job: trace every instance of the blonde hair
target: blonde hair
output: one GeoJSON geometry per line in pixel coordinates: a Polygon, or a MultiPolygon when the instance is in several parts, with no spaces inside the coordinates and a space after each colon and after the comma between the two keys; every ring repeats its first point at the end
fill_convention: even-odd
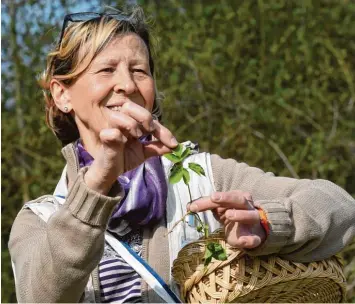
{"type": "MultiPolygon", "coordinates": [[[[39,83],[43,91],[45,103],[46,120],[47,124],[61,142],[64,145],[74,141],[80,137],[78,129],[72,116],[68,113],[64,113],[58,109],[50,92],[50,81],[54,78],[61,81],[66,85],[70,86],[77,77],[86,70],[92,61],[105,47],[115,37],[129,33],[135,33],[143,40],[147,47],[148,51],[151,74],[154,75],[154,63],[152,58],[149,31],[142,9],[136,6],[127,16],[124,20],[118,20],[107,15],[90,20],[81,22],[74,22],[66,28],[61,43],[54,48],[47,56],[47,65],[45,70],[41,75],[39,79],[39,83]]],[[[152,113],[155,119],[161,120],[161,112],[160,103],[157,97],[158,95],[156,90],[155,98],[152,113]]]]}

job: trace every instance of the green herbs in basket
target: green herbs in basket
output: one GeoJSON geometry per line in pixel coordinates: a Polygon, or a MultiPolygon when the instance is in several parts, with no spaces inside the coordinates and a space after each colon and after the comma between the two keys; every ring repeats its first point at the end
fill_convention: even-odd
{"type": "MultiPolygon", "coordinates": [[[[199,164],[191,162],[188,163],[188,169],[183,166],[183,163],[188,156],[192,154],[191,148],[187,147],[186,148],[180,143],[172,152],[164,155],[164,156],[174,164],[170,170],[169,179],[169,183],[173,184],[178,183],[182,179],[186,185],[188,189],[190,199],[190,203],[192,203],[192,197],[190,188],[189,184],[190,180],[190,174],[189,170],[194,172],[200,176],[205,176],[204,170],[199,164]]],[[[204,265],[207,266],[211,262],[212,258],[219,260],[227,260],[226,250],[218,243],[210,240],[208,240],[209,234],[209,229],[208,225],[204,224],[198,214],[194,212],[188,211],[180,220],[175,223],[168,233],[169,234],[180,222],[184,221],[187,216],[193,216],[198,223],[196,230],[203,235],[203,238],[207,240],[206,243],[204,257],[204,265]]]]}

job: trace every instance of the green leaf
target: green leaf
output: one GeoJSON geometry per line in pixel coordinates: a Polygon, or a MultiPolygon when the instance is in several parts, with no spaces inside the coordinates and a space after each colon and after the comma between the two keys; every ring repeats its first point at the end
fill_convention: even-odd
{"type": "Polygon", "coordinates": [[[181,161],[185,158],[182,158],[183,151],[183,147],[184,148],[182,144],[180,144],[170,153],[168,153],[164,155],[165,157],[174,163],[183,162],[181,161]]]}
{"type": "Polygon", "coordinates": [[[190,180],[190,175],[188,171],[186,171],[188,170],[184,168],[182,169],[183,175],[183,179],[185,184],[188,185],[188,184],[190,180]]]}
{"type": "Polygon", "coordinates": [[[206,266],[211,262],[212,258],[212,256],[207,258],[204,260],[204,266],[206,266]]]}
{"type": "Polygon", "coordinates": [[[208,248],[207,246],[206,248],[204,258],[206,259],[213,256],[213,252],[211,252],[208,248]]]}
{"type": "Polygon", "coordinates": [[[214,252],[214,247],[215,243],[211,242],[210,241],[207,245],[207,248],[212,252],[214,252]]]}
{"type": "Polygon", "coordinates": [[[194,163],[189,163],[188,165],[190,169],[196,173],[200,176],[201,175],[205,176],[205,172],[203,168],[198,164],[194,163]]]}
{"type": "Polygon", "coordinates": [[[171,153],[167,153],[169,154],[162,155],[169,160],[174,163],[176,163],[180,162],[180,158],[175,155],[171,153]]]}
{"type": "Polygon", "coordinates": [[[210,242],[206,244],[206,246],[204,258],[204,265],[206,266],[211,262],[212,258],[217,259],[215,260],[220,260],[222,261],[227,259],[227,255],[225,249],[219,243],[215,242],[210,242]]]}
{"type": "Polygon", "coordinates": [[[190,155],[192,154],[191,150],[188,146],[184,151],[181,156],[181,159],[182,161],[190,155]]]}
{"type": "Polygon", "coordinates": [[[196,228],[197,232],[201,233],[202,231],[203,233],[203,226],[202,225],[198,225],[196,228]]]}
{"type": "Polygon", "coordinates": [[[169,181],[169,183],[174,184],[179,182],[183,177],[183,168],[181,163],[175,163],[170,172],[169,181]]]}
{"type": "Polygon", "coordinates": [[[221,244],[217,243],[214,243],[214,251],[217,252],[223,251],[223,246],[222,248],[221,244]]]}
{"type": "Polygon", "coordinates": [[[207,245],[205,249],[204,260],[204,266],[207,266],[211,261],[213,256],[213,252],[211,252],[208,248],[208,247],[207,245]]]}
{"type": "Polygon", "coordinates": [[[172,150],[172,153],[178,157],[181,158],[183,151],[183,145],[181,144],[179,144],[176,148],[172,150]]]}
{"type": "Polygon", "coordinates": [[[223,252],[220,253],[216,256],[218,257],[214,257],[218,260],[222,260],[220,261],[227,260],[227,256],[225,251],[223,248],[223,252]]]}

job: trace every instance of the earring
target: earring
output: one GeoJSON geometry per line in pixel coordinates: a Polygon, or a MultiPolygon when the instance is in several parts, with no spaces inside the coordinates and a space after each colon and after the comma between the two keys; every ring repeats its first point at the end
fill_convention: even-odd
{"type": "Polygon", "coordinates": [[[67,111],[69,110],[67,106],[65,106],[64,109],[65,112],[69,112],[67,111]]]}

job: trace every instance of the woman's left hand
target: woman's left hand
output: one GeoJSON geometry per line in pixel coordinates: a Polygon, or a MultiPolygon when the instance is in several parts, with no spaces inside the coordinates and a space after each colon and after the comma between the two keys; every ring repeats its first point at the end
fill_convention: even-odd
{"type": "Polygon", "coordinates": [[[203,197],[192,202],[188,209],[193,212],[200,212],[208,210],[212,211],[217,219],[224,227],[227,243],[234,247],[251,249],[259,246],[266,240],[266,233],[260,222],[260,216],[258,210],[254,207],[254,203],[251,194],[237,190],[234,190],[226,192],[215,192],[209,197],[203,197]]]}

